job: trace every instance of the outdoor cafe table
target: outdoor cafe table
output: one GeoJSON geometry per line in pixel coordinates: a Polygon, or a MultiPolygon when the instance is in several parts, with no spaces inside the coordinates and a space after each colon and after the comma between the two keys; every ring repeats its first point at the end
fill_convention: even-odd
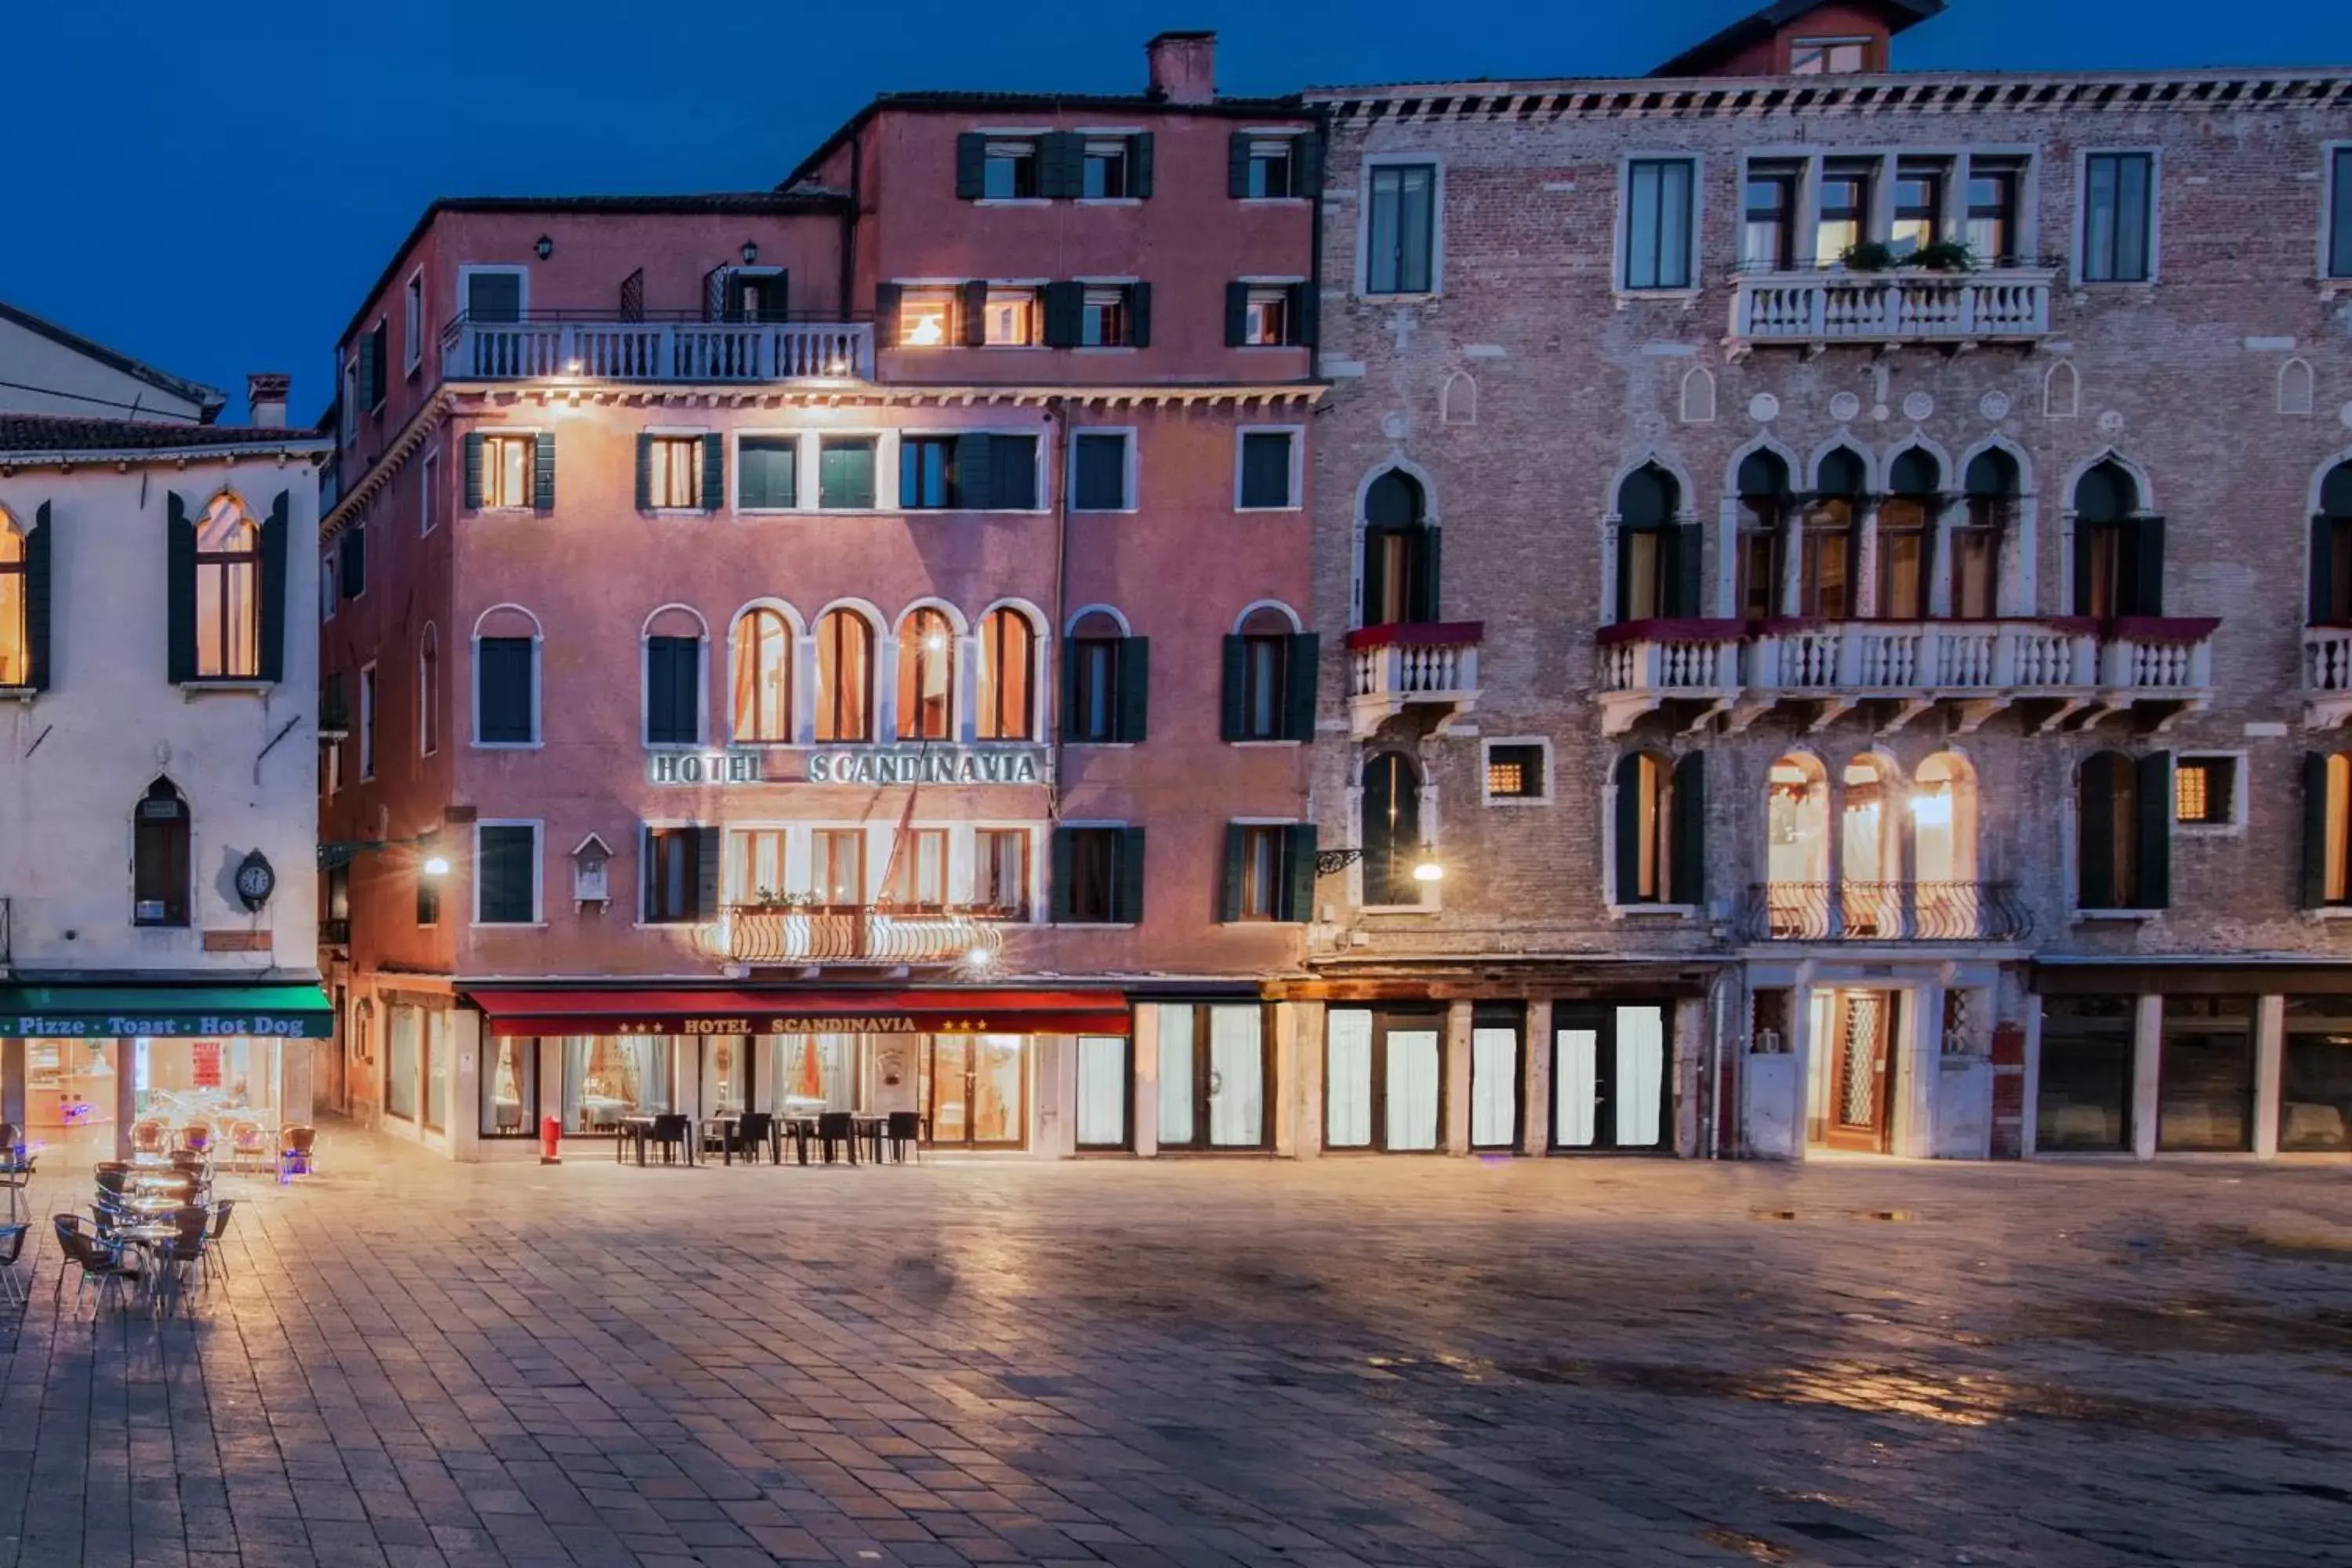
{"type": "Polygon", "coordinates": [[[646,1114],[629,1114],[614,1118],[615,1133],[615,1163],[624,1163],[624,1142],[634,1142],[638,1165],[646,1164],[647,1141],[656,1118],[646,1114]]]}
{"type": "Polygon", "coordinates": [[[154,1288],[154,1276],[159,1263],[154,1251],[178,1239],[179,1229],[176,1224],[150,1223],[114,1228],[104,1239],[119,1258],[126,1247],[135,1247],[149,1256],[138,1271],[141,1289],[152,1298],[154,1288]]]}

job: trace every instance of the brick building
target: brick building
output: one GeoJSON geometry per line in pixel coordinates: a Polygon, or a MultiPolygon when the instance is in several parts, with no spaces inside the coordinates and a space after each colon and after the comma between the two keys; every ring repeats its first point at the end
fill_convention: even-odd
{"type": "Polygon", "coordinates": [[[1302,1016],[1302,1145],[1987,1155],[2345,1149],[2352,1116],[2352,947],[2347,947],[2352,532],[2352,69],[1895,75],[1889,42],[1940,4],[1793,4],[1762,10],[1643,79],[1428,83],[1310,90],[1328,121],[1315,605],[1327,661],[1315,781],[1326,847],[1360,856],[1325,889],[1305,980],[1274,984],[1302,1016]]]}
{"type": "Polygon", "coordinates": [[[1149,89],[1120,97],[924,92],[875,100],[767,194],[436,203],[389,262],[341,337],[336,499],[321,522],[325,670],[345,723],[326,754],[328,966],[345,1041],[328,1096],[461,1158],[526,1154],[544,1116],[578,1137],[661,1124],[716,1136],[720,1116],[920,1116],[937,1144],[1072,1150],[1282,1147],[1288,1033],[1259,983],[1299,966],[1314,857],[1307,787],[1314,671],[1306,428],[1313,403],[1315,123],[1295,102],[1219,99],[1207,35],[1165,35],[1150,45],[1149,89]]]}

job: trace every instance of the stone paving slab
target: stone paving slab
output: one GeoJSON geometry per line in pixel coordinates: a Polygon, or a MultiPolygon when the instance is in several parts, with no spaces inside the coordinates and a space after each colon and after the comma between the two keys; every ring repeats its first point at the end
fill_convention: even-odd
{"type": "MultiPolygon", "coordinates": [[[[0,1568],[581,1565],[1276,1564],[2315,1564],[2352,1563],[2352,1166],[1931,1165],[1853,1161],[1792,1168],[1628,1161],[933,1161],[913,1168],[620,1169],[590,1152],[560,1168],[452,1165],[393,1139],[334,1129],[316,1175],[289,1188],[236,1176],[228,1277],[173,1323],[79,1303],[44,1222],[24,1264],[33,1303],[0,1318],[0,1568]]],[[[87,1204],[89,1175],[53,1152],[31,1194],[36,1216],[87,1204]]]]}

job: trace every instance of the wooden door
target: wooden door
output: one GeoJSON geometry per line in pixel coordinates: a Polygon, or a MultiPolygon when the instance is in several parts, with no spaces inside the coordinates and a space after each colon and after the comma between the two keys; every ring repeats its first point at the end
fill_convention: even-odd
{"type": "Polygon", "coordinates": [[[1834,1016],[1837,1031],[1823,1142],[1828,1148],[1885,1153],[1891,1148],[1893,994],[1871,991],[1839,991],[1834,1016]]]}

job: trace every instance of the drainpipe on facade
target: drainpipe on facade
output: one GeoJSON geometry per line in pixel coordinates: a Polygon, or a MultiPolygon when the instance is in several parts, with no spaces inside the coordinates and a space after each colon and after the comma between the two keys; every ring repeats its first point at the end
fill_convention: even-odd
{"type": "Polygon", "coordinates": [[[1049,473],[1055,476],[1055,583],[1048,645],[1058,657],[1049,661],[1050,773],[1048,786],[1048,824],[1059,824],[1063,782],[1065,716],[1062,711],[1062,696],[1065,686],[1060,660],[1066,659],[1067,533],[1069,509],[1069,436],[1065,398],[1057,395],[1047,399],[1045,411],[1054,444],[1055,460],[1049,464],[1049,473]]]}

